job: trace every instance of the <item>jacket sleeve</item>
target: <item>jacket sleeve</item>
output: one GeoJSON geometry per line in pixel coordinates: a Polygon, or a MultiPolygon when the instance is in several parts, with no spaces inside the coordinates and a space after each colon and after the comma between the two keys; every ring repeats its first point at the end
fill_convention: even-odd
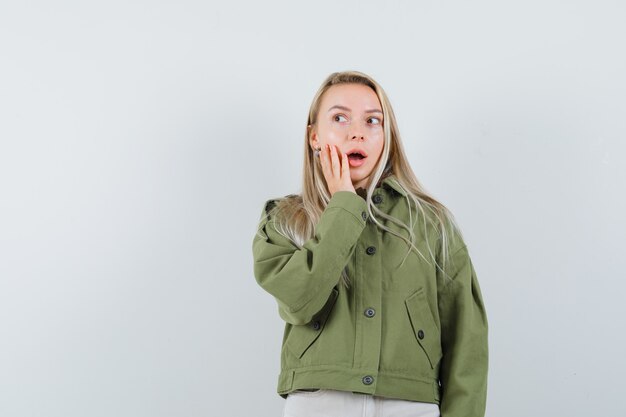
{"type": "Polygon", "coordinates": [[[333,195],[315,227],[314,236],[303,243],[301,249],[277,232],[272,217],[262,216],[257,233],[254,237],[252,246],[254,275],[258,284],[276,299],[281,318],[289,323],[298,325],[307,324],[321,310],[331,295],[333,287],[338,283],[343,269],[348,262],[352,252],[366,224],[361,214],[366,211],[366,201],[356,194],[349,191],[337,191],[333,195]]]}
{"type": "Polygon", "coordinates": [[[475,271],[466,246],[464,243],[451,257],[453,267],[451,275],[452,280],[441,292],[439,298],[439,309],[441,324],[441,339],[443,355],[440,370],[440,380],[442,388],[442,394],[440,406],[441,417],[484,417],[486,406],[488,367],[488,324],[481,292],[475,271]]]}

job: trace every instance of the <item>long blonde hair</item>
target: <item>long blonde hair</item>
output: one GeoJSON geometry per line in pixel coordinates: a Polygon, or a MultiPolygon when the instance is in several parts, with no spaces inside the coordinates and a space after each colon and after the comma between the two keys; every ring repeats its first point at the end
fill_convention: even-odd
{"type": "MultiPolygon", "coordinates": [[[[318,157],[314,156],[310,143],[311,126],[316,124],[322,96],[332,85],[354,83],[368,86],[376,93],[381,104],[383,113],[384,145],[378,165],[374,168],[366,193],[367,210],[373,222],[380,228],[405,241],[409,247],[403,261],[412,249],[416,251],[426,262],[431,263],[415,245],[414,226],[421,214],[426,231],[426,224],[428,220],[437,232],[437,248],[433,254],[427,237],[426,241],[430,258],[443,274],[444,279],[451,279],[445,271],[450,255],[449,250],[454,238],[462,238],[460,229],[451,212],[441,203],[427,193],[412,171],[403,148],[393,109],[383,88],[369,76],[359,71],[345,71],[331,73],[324,81],[315,95],[310,107],[305,135],[302,191],[301,195],[292,194],[275,200],[272,208],[266,215],[271,217],[277,232],[287,238],[299,248],[309,239],[314,236],[315,226],[331,198],[318,157]],[[381,211],[371,200],[372,193],[381,180],[391,174],[395,175],[399,186],[406,191],[406,202],[409,208],[409,225],[381,211]],[[409,239],[378,222],[378,215],[408,231],[409,239]],[[411,202],[418,210],[414,212],[411,208],[411,202]],[[439,256],[442,260],[441,265],[436,261],[439,256]],[[410,217],[415,213],[415,221],[410,217]]],[[[346,266],[341,273],[341,280],[347,289],[351,285],[346,266]]]]}

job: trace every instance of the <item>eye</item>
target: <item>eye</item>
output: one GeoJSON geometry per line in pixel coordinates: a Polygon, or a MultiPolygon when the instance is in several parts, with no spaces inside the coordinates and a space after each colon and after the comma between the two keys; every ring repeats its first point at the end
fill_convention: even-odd
{"type": "Polygon", "coordinates": [[[379,124],[381,123],[380,119],[375,117],[371,117],[371,118],[368,119],[371,120],[376,120],[376,123],[372,123],[375,124],[379,124]]]}
{"type": "Polygon", "coordinates": [[[344,117],[344,118],[346,117],[340,114],[338,114],[333,117],[333,118],[336,122],[337,117],[344,117]]]}

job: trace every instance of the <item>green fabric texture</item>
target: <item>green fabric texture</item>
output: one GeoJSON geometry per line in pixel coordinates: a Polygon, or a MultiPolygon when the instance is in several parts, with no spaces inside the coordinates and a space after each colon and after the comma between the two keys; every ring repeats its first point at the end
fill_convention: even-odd
{"type": "MultiPolygon", "coordinates": [[[[415,244],[426,259],[412,251],[405,257],[408,247],[403,240],[379,228],[368,213],[366,201],[359,195],[345,190],[334,194],[315,227],[315,235],[299,248],[276,231],[272,216],[265,216],[274,200],[265,201],[259,226],[252,243],[254,275],[257,283],[276,299],[279,316],[285,323],[276,392],[282,397],[297,389],[324,388],[371,394],[386,397],[439,404],[442,417],[481,417],[485,414],[488,370],[488,322],[479,283],[466,245],[458,234],[451,249],[450,279],[445,278],[432,261],[426,240],[439,261],[438,233],[431,223],[417,215],[413,204],[410,219],[406,195],[391,174],[380,182],[372,197],[377,208],[407,224],[414,222],[415,244]],[[350,278],[350,288],[345,288],[339,281],[344,267],[350,278]]],[[[408,232],[377,215],[378,222],[407,237],[408,232]]]]}

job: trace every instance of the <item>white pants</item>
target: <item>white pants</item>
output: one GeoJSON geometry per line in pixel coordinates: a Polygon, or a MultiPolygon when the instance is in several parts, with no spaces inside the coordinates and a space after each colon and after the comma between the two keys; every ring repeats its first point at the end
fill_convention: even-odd
{"type": "Polygon", "coordinates": [[[440,412],[438,404],[381,397],[368,394],[355,393],[348,391],[343,391],[328,389],[322,389],[315,391],[295,391],[289,394],[284,402],[283,417],[440,417],[440,412]]]}

